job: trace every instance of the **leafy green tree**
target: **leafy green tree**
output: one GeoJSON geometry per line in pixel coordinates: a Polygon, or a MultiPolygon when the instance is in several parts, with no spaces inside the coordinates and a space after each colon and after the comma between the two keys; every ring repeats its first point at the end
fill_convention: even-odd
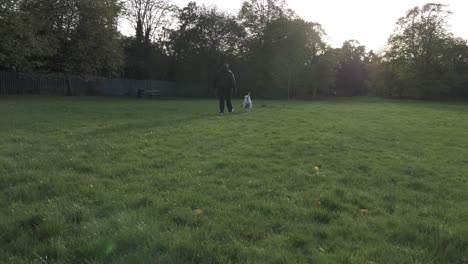
{"type": "Polygon", "coordinates": [[[40,34],[40,20],[26,12],[22,8],[24,4],[21,0],[3,0],[0,5],[0,34],[1,38],[0,45],[0,69],[12,69],[20,71],[29,72],[39,67],[42,67],[45,63],[42,57],[49,56],[54,52],[51,46],[51,40],[42,34],[40,34]]]}
{"type": "Polygon", "coordinates": [[[319,24],[305,21],[288,8],[285,0],[244,0],[237,16],[223,12],[215,7],[198,6],[194,1],[179,10],[168,0],[0,0],[0,69],[47,73],[51,72],[86,78],[123,76],[128,78],[176,80],[185,88],[184,95],[212,96],[212,86],[215,73],[222,62],[228,61],[236,74],[240,90],[244,93],[250,91],[256,96],[275,98],[309,98],[319,96],[356,96],[370,94],[389,97],[433,98],[468,97],[468,46],[466,40],[454,37],[450,32],[447,23],[447,18],[451,13],[445,5],[431,3],[410,9],[406,15],[398,20],[395,32],[390,36],[387,49],[381,53],[366,52],[365,48],[356,41],[346,41],[341,48],[333,49],[326,44],[324,31],[319,24]],[[122,37],[117,29],[117,21],[121,18],[128,18],[135,30],[134,36],[122,37]]]}
{"type": "Polygon", "coordinates": [[[389,38],[389,49],[385,56],[387,61],[391,63],[388,69],[393,71],[392,76],[397,79],[391,87],[399,86],[396,88],[389,88],[397,91],[396,94],[400,97],[429,98],[438,98],[454,96],[458,93],[462,93],[459,88],[464,79],[461,72],[457,73],[455,69],[460,67],[463,68],[463,63],[460,64],[460,58],[464,57],[464,47],[467,43],[459,40],[456,41],[448,29],[447,18],[451,13],[444,5],[440,4],[429,3],[421,7],[416,7],[408,11],[405,17],[400,18],[397,23],[397,28],[394,34],[389,38]]]}
{"type": "Polygon", "coordinates": [[[308,94],[312,94],[312,89],[311,84],[307,82],[308,69],[313,62],[317,62],[317,57],[325,52],[326,46],[323,40],[324,32],[319,24],[305,21],[301,19],[291,19],[282,18],[270,23],[264,33],[261,57],[264,64],[259,66],[267,68],[262,71],[267,72],[270,77],[271,82],[267,84],[268,89],[267,93],[284,98],[304,97],[308,94]]]}
{"type": "Polygon", "coordinates": [[[120,34],[117,29],[117,22],[121,9],[118,0],[15,0],[2,5],[0,18],[3,22],[0,31],[5,34],[5,40],[0,45],[0,62],[3,68],[15,68],[21,71],[55,72],[86,77],[97,76],[115,76],[119,74],[122,63],[122,59],[120,43],[120,34]]]}
{"type": "Polygon", "coordinates": [[[307,72],[306,79],[309,85],[308,93],[305,97],[328,96],[332,96],[336,94],[336,82],[337,66],[339,62],[340,58],[340,49],[327,48],[323,53],[313,59],[310,64],[307,68],[307,72]]]}
{"type": "Polygon", "coordinates": [[[71,73],[72,69],[72,62],[71,58],[72,50],[72,35],[75,31],[79,22],[79,17],[78,8],[79,0],[27,0],[22,1],[21,10],[25,16],[29,16],[31,22],[30,26],[34,28],[38,35],[47,39],[48,44],[52,52],[46,56],[40,56],[44,66],[36,70],[45,71],[71,73]]]}
{"type": "Polygon", "coordinates": [[[169,50],[174,58],[175,62],[175,77],[179,82],[186,83],[194,83],[198,86],[189,91],[196,94],[205,96],[213,93],[212,88],[215,74],[222,61],[228,60],[235,63],[235,58],[239,55],[241,41],[245,35],[245,31],[237,22],[234,17],[215,8],[210,8],[203,6],[199,6],[194,2],[190,2],[188,6],[180,10],[178,18],[179,24],[177,29],[170,32],[169,50]]]}
{"type": "Polygon", "coordinates": [[[95,76],[114,77],[120,75],[123,64],[123,52],[120,40],[120,35],[117,29],[118,17],[120,11],[120,7],[117,0],[81,0],[78,4],[78,9],[79,19],[75,29],[71,36],[71,60],[70,62],[71,72],[78,73],[82,76],[95,76]]]}
{"type": "Polygon", "coordinates": [[[364,95],[367,93],[366,88],[366,82],[368,79],[365,69],[366,68],[365,64],[367,55],[364,47],[356,40],[345,41],[340,51],[340,59],[337,66],[336,81],[336,93],[341,96],[355,96],[364,95]]]}
{"type": "Polygon", "coordinates": [[[265,31],[269,23],[270,23],[281,18],[290,18],[294,15],[293,11],[287,8],[286,0],[247,0],[243,2],[243,3],[240,11],[238,17],[243,27],[246,28],[249,35],[254,38],[260,38],[265,31]]]}

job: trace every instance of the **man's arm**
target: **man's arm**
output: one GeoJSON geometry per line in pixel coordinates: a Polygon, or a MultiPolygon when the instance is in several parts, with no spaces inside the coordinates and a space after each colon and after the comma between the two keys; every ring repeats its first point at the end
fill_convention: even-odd
{"type": "Polygon", "coordinates": [[[234,95],[237,95],[237,84],[235,76],[231,71],[232,81],[234,95]]]}

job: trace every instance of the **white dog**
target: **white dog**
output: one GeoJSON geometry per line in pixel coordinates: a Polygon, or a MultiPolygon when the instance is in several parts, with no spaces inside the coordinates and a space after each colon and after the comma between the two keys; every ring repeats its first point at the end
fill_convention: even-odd
{"type": "Polygon", "coordinates": [[[249,94],[244,97],[243,106],[244,112],[248,111],[251,112],[252,112],[253,108],[252,99],[251,101],[250,93],[247,93],[249,94]]]}

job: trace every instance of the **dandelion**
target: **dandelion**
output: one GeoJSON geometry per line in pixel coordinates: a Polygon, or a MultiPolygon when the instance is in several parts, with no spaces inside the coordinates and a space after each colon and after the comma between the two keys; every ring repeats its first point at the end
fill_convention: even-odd
{"type": "Polygon", "coordinates": [[[197,209],[193,211],[193,214],[197,216],[203,215],[205,212],[201,209],[197,209]]]}
{"type": "Polygon", "coordinates": [[[314,166],[314,172],[318,173],[320,170],[320,169],[318,166],[314,166]]]}
{"type": "Polygon", "coordinates": [[[360,213],[366,214],[370,211],[368,209],[360,209],[360,213]]]}

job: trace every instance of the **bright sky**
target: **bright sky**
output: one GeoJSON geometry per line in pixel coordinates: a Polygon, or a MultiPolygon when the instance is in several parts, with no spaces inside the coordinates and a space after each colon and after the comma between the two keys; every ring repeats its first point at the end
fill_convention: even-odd
{"type": "MultiPolygon", "coordinates": [[[[430,2],[435,2],[449,5],[449,9],[454,13],[449,20],[452,31],[456,36],[468,39],[468,0],[353,0],[287,0],[289,7],[296,11],[301,17],[308,21],[321,23],[328,36],[328,42],[334,47],[340,47],[344,41],[352,39],[358,40],[362,45],[366,45],[369,49],[379,50],[385,46],[388,38],[395,28],[395,22],[407,12],[410,8],[430,2]]],[[[222,9],[233,13],[237,13],[241,6],[242,0],[195,0],[198,4],[216,5],[222,9]]],[[[180,6],[186,6],[190,0],[174,0],[174,2],[180,6]]]]}

